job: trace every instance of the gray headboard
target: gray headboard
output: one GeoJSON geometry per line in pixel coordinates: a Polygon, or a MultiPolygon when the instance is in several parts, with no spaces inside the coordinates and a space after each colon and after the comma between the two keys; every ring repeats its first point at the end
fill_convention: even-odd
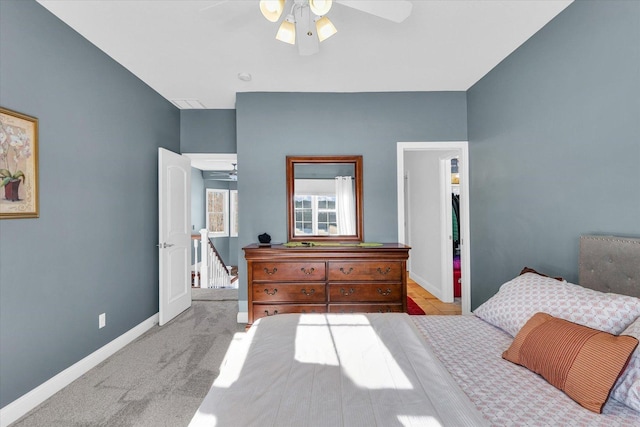
{"type": "Polygon", "coordinates": [[[640,238],[633,238],[610,236],[585,235],[580,238],[579,273],[579,285],[604,292],[609,292],[640,297],[640,238]]]}

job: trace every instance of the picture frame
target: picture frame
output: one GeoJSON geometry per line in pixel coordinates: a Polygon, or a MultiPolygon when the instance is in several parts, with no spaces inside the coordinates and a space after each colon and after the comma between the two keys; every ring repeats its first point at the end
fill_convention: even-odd
{"type": "Polygon", "coordinates": [[[0,107],[0,219],[39,218],[38,148],[38,119],[33,117],[0,107]]]}

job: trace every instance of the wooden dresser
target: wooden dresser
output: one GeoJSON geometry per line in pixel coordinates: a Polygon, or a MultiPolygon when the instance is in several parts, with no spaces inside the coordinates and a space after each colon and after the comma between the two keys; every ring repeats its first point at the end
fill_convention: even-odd
{"type": "Polygon", "coordinates": [[[262,317],[286,313],[325,313],[406,312],[406,264],[410,247],[396,243],[370,247],[341,246],[286,247],[282,245],[260,246],[254,244],[243,248],[247,262],[248,284],[248,310],[249,324],[262,317]]]}

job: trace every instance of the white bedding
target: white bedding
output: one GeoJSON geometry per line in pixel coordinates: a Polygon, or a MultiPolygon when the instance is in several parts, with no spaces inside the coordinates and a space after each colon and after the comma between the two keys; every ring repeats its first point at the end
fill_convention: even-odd
{"type": "Polygon", "coordinates": [[[264,318],[257,321],[243,338],[233,343],[228,352],[218,377],[191,422],[190,426],[349,426],[482,426],[488,424],[429,348],[407,314],[385,314],[323,315],[304,315],[290,314],[264,318]]]}
{"type": "Polygon", "coordinates": [[[467,316],[410,316],[412,320],[457,382],[474,403],[494,426],[640,426],[640,413],[610,398],[604,408],[602,414],[597,414],[583,408],[568,397],[564,393],[550,385],[541,377],[520,366],[515,365],[501,358],[502,352],[508,348],[513,338],[506,333],[473,315],[467,316]]]}

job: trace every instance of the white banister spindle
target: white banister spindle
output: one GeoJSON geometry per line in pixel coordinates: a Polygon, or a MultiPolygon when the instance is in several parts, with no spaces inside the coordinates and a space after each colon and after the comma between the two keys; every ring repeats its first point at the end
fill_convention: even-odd
{"type": "Polygon", "coordinates": [[[231,277],[230,270],[228,270],[211,244],[208,237],[208,233],[206,229],[200,230],[201,238],[200,242],[201,246],[200,250],[201,254],[200,265],[200,287],[205,288],[218,288],[231,286],[231,277]]]}
{"type": "Polygon", "coordinates": [[[198,268],[198,246],[199,240],[195,239],[193,239],[194,251],[194,277],[193,286],[196,287],[200,287],[199,275],[198,268]]]}
{"type": "Polygon", "coordinates": [[[208,232],[205,228],[200,230],[201,240],[201,254],[200,267],[201,287],[207,288],[210,287],[210,283],[208,271],[209,259],[208,253],[209,249],[208,238],[208,232]]]}

